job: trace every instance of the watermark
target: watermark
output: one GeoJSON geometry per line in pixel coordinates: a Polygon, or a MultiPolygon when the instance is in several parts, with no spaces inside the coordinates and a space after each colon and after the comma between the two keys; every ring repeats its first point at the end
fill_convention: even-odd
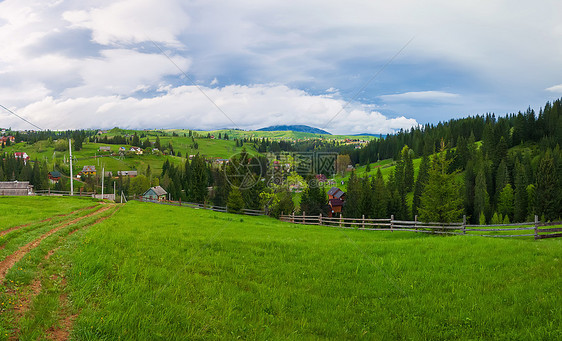
{"type": "Polygon", "coordinates": [[[308,186],[318,186],[327,181],[327,177],[331,177],[336,171],[337,152],[281,152],[279,153],[268,153],[265,157],[248,153],[239,153],[230,157],[224,169],[227,182],[232,186],[241,189],[248,189],[255,185],[265,177],[267,186],[271,188],[276,186],[287,185],[297,188],[299,184],[291,176],[295,173],[304,179],[311,177],[315,178],[308,181],[308,186]]]}

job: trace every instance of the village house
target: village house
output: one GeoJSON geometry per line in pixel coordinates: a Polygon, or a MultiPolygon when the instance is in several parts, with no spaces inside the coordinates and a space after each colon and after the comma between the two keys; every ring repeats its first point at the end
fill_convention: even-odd
{"type": "Polygon", "coordinates": [[[86,165],[88,166],[84,166],[81,172],[79,172],[79,175],[96,175],[96,170],[95,166],[91,165],[86,165]]]}
{"type": "Polygon", "coordinates": [[[0,145],[2,146],[6,145],[9,140],[10,142],[11,143],[15,143],[15,137],[11,136],[3,136],[1,137],[0,138],[0,145]]]}
{"type": "Polygon", "coordinates": [[[20,182],[18,181],[9,181],[5,182],[0,182],[0,196],[23,196],[34,195],[33,189],[33,185],[30,185],[28,181],[24,181],[20,182]]]}
{"type": "Polygon", "coordinates": [[[126,148],[122,146],[120,147],[119,148],[119,152],[125,152],[126,150],[126,148]]]}
{"type": "Polygon", "coordinates": [[[25,152],[15,152],[14,155],[15,158],[18,159],[23,159],[23,160],[26,165],[28,160],[29,162],[30,158],[29,155],[25,152]]]}
{"type": "Polygon", "coordinates": [[[117,174],[118,176],[129,177],[136,177],[138,175],[137,171],[118,171],[117,174]]]}
{"type": "Polygon", "coordinates": [[[136,153],[137,155],[141,155],[143,154],[143,150],[141,148],[137,147],[131,147],[129,151],[136,153]]]}
{"type": "Polygon", "coordinates": [[[109,146],[100,146],[99,149],[99,151],[106,152],[111,152],[111,147],[109,146]]]}
{"type": "Polygon", "coordinates": [[[57,183],[60,181],[61,177],[61,173],[58,171],[52,171],[48,173],[48,177],[51,183],[57,183]]]}
{"type": "Polygon", "coordinates": [[[329,203],[331,210],[329,213],[329,217],[336,216],[339,214],[341,214],[345,199],[345,192],[344,192],[340,189],[336,187],[332,187],[328,192],[329,203]]]}
{"type": "Polygon", "coordinates": [[[214,162],[216,164],[227,164],[229,163],[229,159],[225,159],[219,158],[221,159],[215,159],[214,162]]]}
{"type": "Polygon", "coordinates": [[[160,186],[154,186],[156,187],[152,187],[145,192],[141,197],[141,198],[145,200],[160,201],[166,200],[166,198],[167,192],[160,186]]]}

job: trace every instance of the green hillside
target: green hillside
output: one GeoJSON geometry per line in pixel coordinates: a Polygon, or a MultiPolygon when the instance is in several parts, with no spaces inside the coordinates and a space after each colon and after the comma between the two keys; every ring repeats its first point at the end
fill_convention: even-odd
{"type": "Polygon", "coordinates": [[[496,339],[561,339],[562,335],[558,327],[562,322],[562,299],[559,288],[562,270],[559,260],[562,240],[501,239],[463,236],[446,237],[400,232],[358,231],[283,223],[267,217],[250,217],[153,204],[129,202],[108,219],[94,225],[73,228],[77,232],[52,235],[11,268],[7,275],[1,300],[10,307],[19,303],[17,293],[32,293],[34,280],[41,280],[40,292],[30,298],[26,308],[8,308],[0,317],[3,327],[2,336],[35,339],[67,326],[73,339],[138,340],[209,339],[496,339]]]}

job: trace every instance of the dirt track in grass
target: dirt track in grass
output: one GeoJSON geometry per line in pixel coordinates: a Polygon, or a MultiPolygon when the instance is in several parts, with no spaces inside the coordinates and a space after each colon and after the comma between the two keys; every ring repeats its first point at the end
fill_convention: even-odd
{"type": "Polygon", "coordinates": [[[63,222],[58,226],[52,229],[48,232],[44,234],[40,237],[29,243],[23,246],[0,262],[0,282],[3,282],[7,273],[9,269],[27,254],[27,253],[35,248],[46,238],[64,228],[70,225],[75,224],[84,219],[90,217],[94,215],[100,214],[105,211],[112,207],[111,205],[105,205],[90,214],[65,222],[63,222]]]}

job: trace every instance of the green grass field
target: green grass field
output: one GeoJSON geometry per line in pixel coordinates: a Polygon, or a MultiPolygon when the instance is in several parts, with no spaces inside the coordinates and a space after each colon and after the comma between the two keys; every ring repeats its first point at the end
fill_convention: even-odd
{"type": "MultiPolygon", "coordinates": [[[[87,228],[77,228],[75,233],[49,238],[13,268],[11,278],[20,282],[19,290],[28,292],[32,278],[15,276],[32,268],[43,288],[33,299],[23,317],[4,333],[6,338],[17,328],[22,339],[36,339],[51,328],[55,330],[70,320],[71,338],[81,340],[261,339],[526,339],[553,340],[562,338],[562,298],[560,284],[562,277],[562,239],[543,240],[482,238],[466,236],[446,237],[405,232],[375,232],[288,224],[266,217],[252,217],[130,201],[109,219],[87,228]],[[52,246],[59,248],[47,261],[44,256],[52,246]]],[[[2,313],[2,326],[10,314],[2,313]]],[[[14,285],[3,283],[9,291],[14,285]]]]}
{"type": "Polygon", "coordinates": [[[21,198],[23,197],[4,197],[0,196],[0,231],[4,231],[12,227],[46,219],[61,214],[66,214],[79,209],[93,205],[91,200],[77,197],[69,198],[59,198],[36,196],[21,198]]]}

